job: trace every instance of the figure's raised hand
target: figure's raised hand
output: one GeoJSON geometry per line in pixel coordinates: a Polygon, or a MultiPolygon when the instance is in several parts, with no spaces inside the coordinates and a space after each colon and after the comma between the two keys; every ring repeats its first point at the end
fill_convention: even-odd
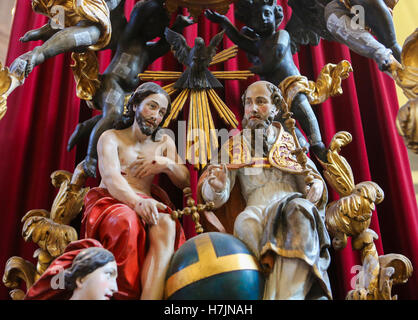
{"type": "Polygon", "coordinates": [[[205,9],[205,14],[206,18],[215,23],[221,24],[221,25],[225,22],[226,18],[225,16],[218,13],[212,10],[207,9],[206,11],[205,9]]]}
{"type": "Polygon", "coordinates": [[[228,175],[227,176],[228,170],[225,164],[221,164],[223,165],[212,165],[208,166],[209,173],[207,179],[208,182],[212,189],[216,192],[220,192],[224,190],[225,189],[228,175]]]}
{"type": "Polygon", "coordinates": [[[321,199],[324,189],[324,185],[322,181],[318,179],[314,179],[312,183],[308,186],[306,188],[306,199],[315,204],[316,203],[321,199]]]}
{"type": "Polygon", "coordinates": [[[151,199],[142,199],[136,204],[134,209],[137,214],[143,219],[146,224],[152,224],[156,225],[158,222],[159,214],[159,210],[164,210],[168,207],[162,203],[150,198],[151,199]]]}
{"type": "Polygon", "coordinates": [[[196,22],[192,20],[190,16],[178,15],[177,15],[176,19],[173,25],[173,28],[184,28],[191,25],[195,23],[196,22]]]}

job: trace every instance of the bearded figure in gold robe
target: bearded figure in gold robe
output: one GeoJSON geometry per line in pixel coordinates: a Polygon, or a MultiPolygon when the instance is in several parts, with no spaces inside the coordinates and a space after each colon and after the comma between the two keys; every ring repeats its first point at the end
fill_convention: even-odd
{"type": "Polygon", "coordinates": [[[324,223],[327,194],[325,183],[317,171],[313,162],[308,159],[307,165],[314,179],[309,185],[305,181],[305,170],[292,153],[296,147],[293,137],[281,124],[272,120],[278,115],[283,99],[279,89],[271,83],[264,81],[258,81],[249,86],[243,97],[245,112],[242,123],[244,130],[239,134],[231,138],[220,150],[221,165],[210,165],[199,180],[199,196],[205,201],[214,201],[216,217],[207,215],[206,226],[215,226],[218,230],[232,233],[246,244],[256,256],[266,274],[266,281],[263,299],[332,299],[327,271],[330,261],[329,251],[330,239],[324,223]]]}

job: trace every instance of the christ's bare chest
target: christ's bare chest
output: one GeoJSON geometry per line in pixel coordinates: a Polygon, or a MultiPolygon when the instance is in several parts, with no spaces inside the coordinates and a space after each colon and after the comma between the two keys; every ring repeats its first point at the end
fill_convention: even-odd
{"type": "Polygon", "coordinates": [[[155,157],[162,156],[164,153],[164,146],[162,143],[151,141],[144,143],[139,143],[134,146],[130,146],[121,148],[119,148],[119,157],[121,168],[122,169],[127,167],[136,160],[141,157],[151,159],[155,159],[155,157]]]}

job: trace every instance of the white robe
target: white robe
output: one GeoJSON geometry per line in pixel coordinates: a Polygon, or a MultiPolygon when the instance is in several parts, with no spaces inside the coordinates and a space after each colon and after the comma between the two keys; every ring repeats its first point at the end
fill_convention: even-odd
{"type": "MultiPolygon", "coordinates": [[[[206,180],[202,187],[202,197],[207,201],[213,201],[217,209],[227,202],[237,176],[240,182],[242,195],[246,201],[246,207],[236,218],[234,226],[234,235],[245,243],[259,260],[263,252],[263,242],[267,225],[277,210],[277,205],[285,198],[299,193],[299,202],[302,206],[306,206],[307,200],[300,198],[300,193],[304,193],[304,176],[284,172],[276,168],[254,168],[247,167],[229,171],[226,187],[221,193],[214,192],[206,180]]],[[[264,299],[273,299],[277,300],[288,299],[305,299],[311,289],[315,279],[312,270],[316,262],[312,262],[308,259],[292,258],[276,255],[274,267],[266,280],[264,299]]],[[[325,271],[321,276],[326,284],[324,286],[329,288],[329,281],[325,271]]],[[[318,244],[313,250],[318,252],[322,250],[322,246],[318,244]]],[[[317,237],[311,241],[320,242],[317,237]]],[[[316,272],[317,276],[322,272],[316,272]]],[[[319,296],[325,298],[325,294],[319,296]]],[[[325,263],[327,269],[329,264],[325,263]]],[[[330,290],[327,296],[330,297],[330,290]]],[[[319,218],[323,220],[324,216],[319,218]]]]}

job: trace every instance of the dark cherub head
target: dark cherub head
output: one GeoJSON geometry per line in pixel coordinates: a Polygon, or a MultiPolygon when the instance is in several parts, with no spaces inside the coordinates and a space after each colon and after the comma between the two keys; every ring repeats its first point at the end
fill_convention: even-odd
{"type": "Polygon", "coordinates": [[[131,18],[135,18],[134,15],[141,15],[141,22],[139,30],[142,37],[145,41],[150,41],[156,38],[164,35],[164,30],[169,24],[170,18],[166,9],[164,6],[164,1],[156,0],[146,0],[135,3],[135,7],[139,9],[133,12],[131,18]]]}
{"type": "Polygon", "coordinates": [[[283,10],[281,6],[277,4],[277,0],[239,0],[235,6],[235,17],[253,30],[262,37],[268,36],[274,33],[283,20],[283,10]]]}

